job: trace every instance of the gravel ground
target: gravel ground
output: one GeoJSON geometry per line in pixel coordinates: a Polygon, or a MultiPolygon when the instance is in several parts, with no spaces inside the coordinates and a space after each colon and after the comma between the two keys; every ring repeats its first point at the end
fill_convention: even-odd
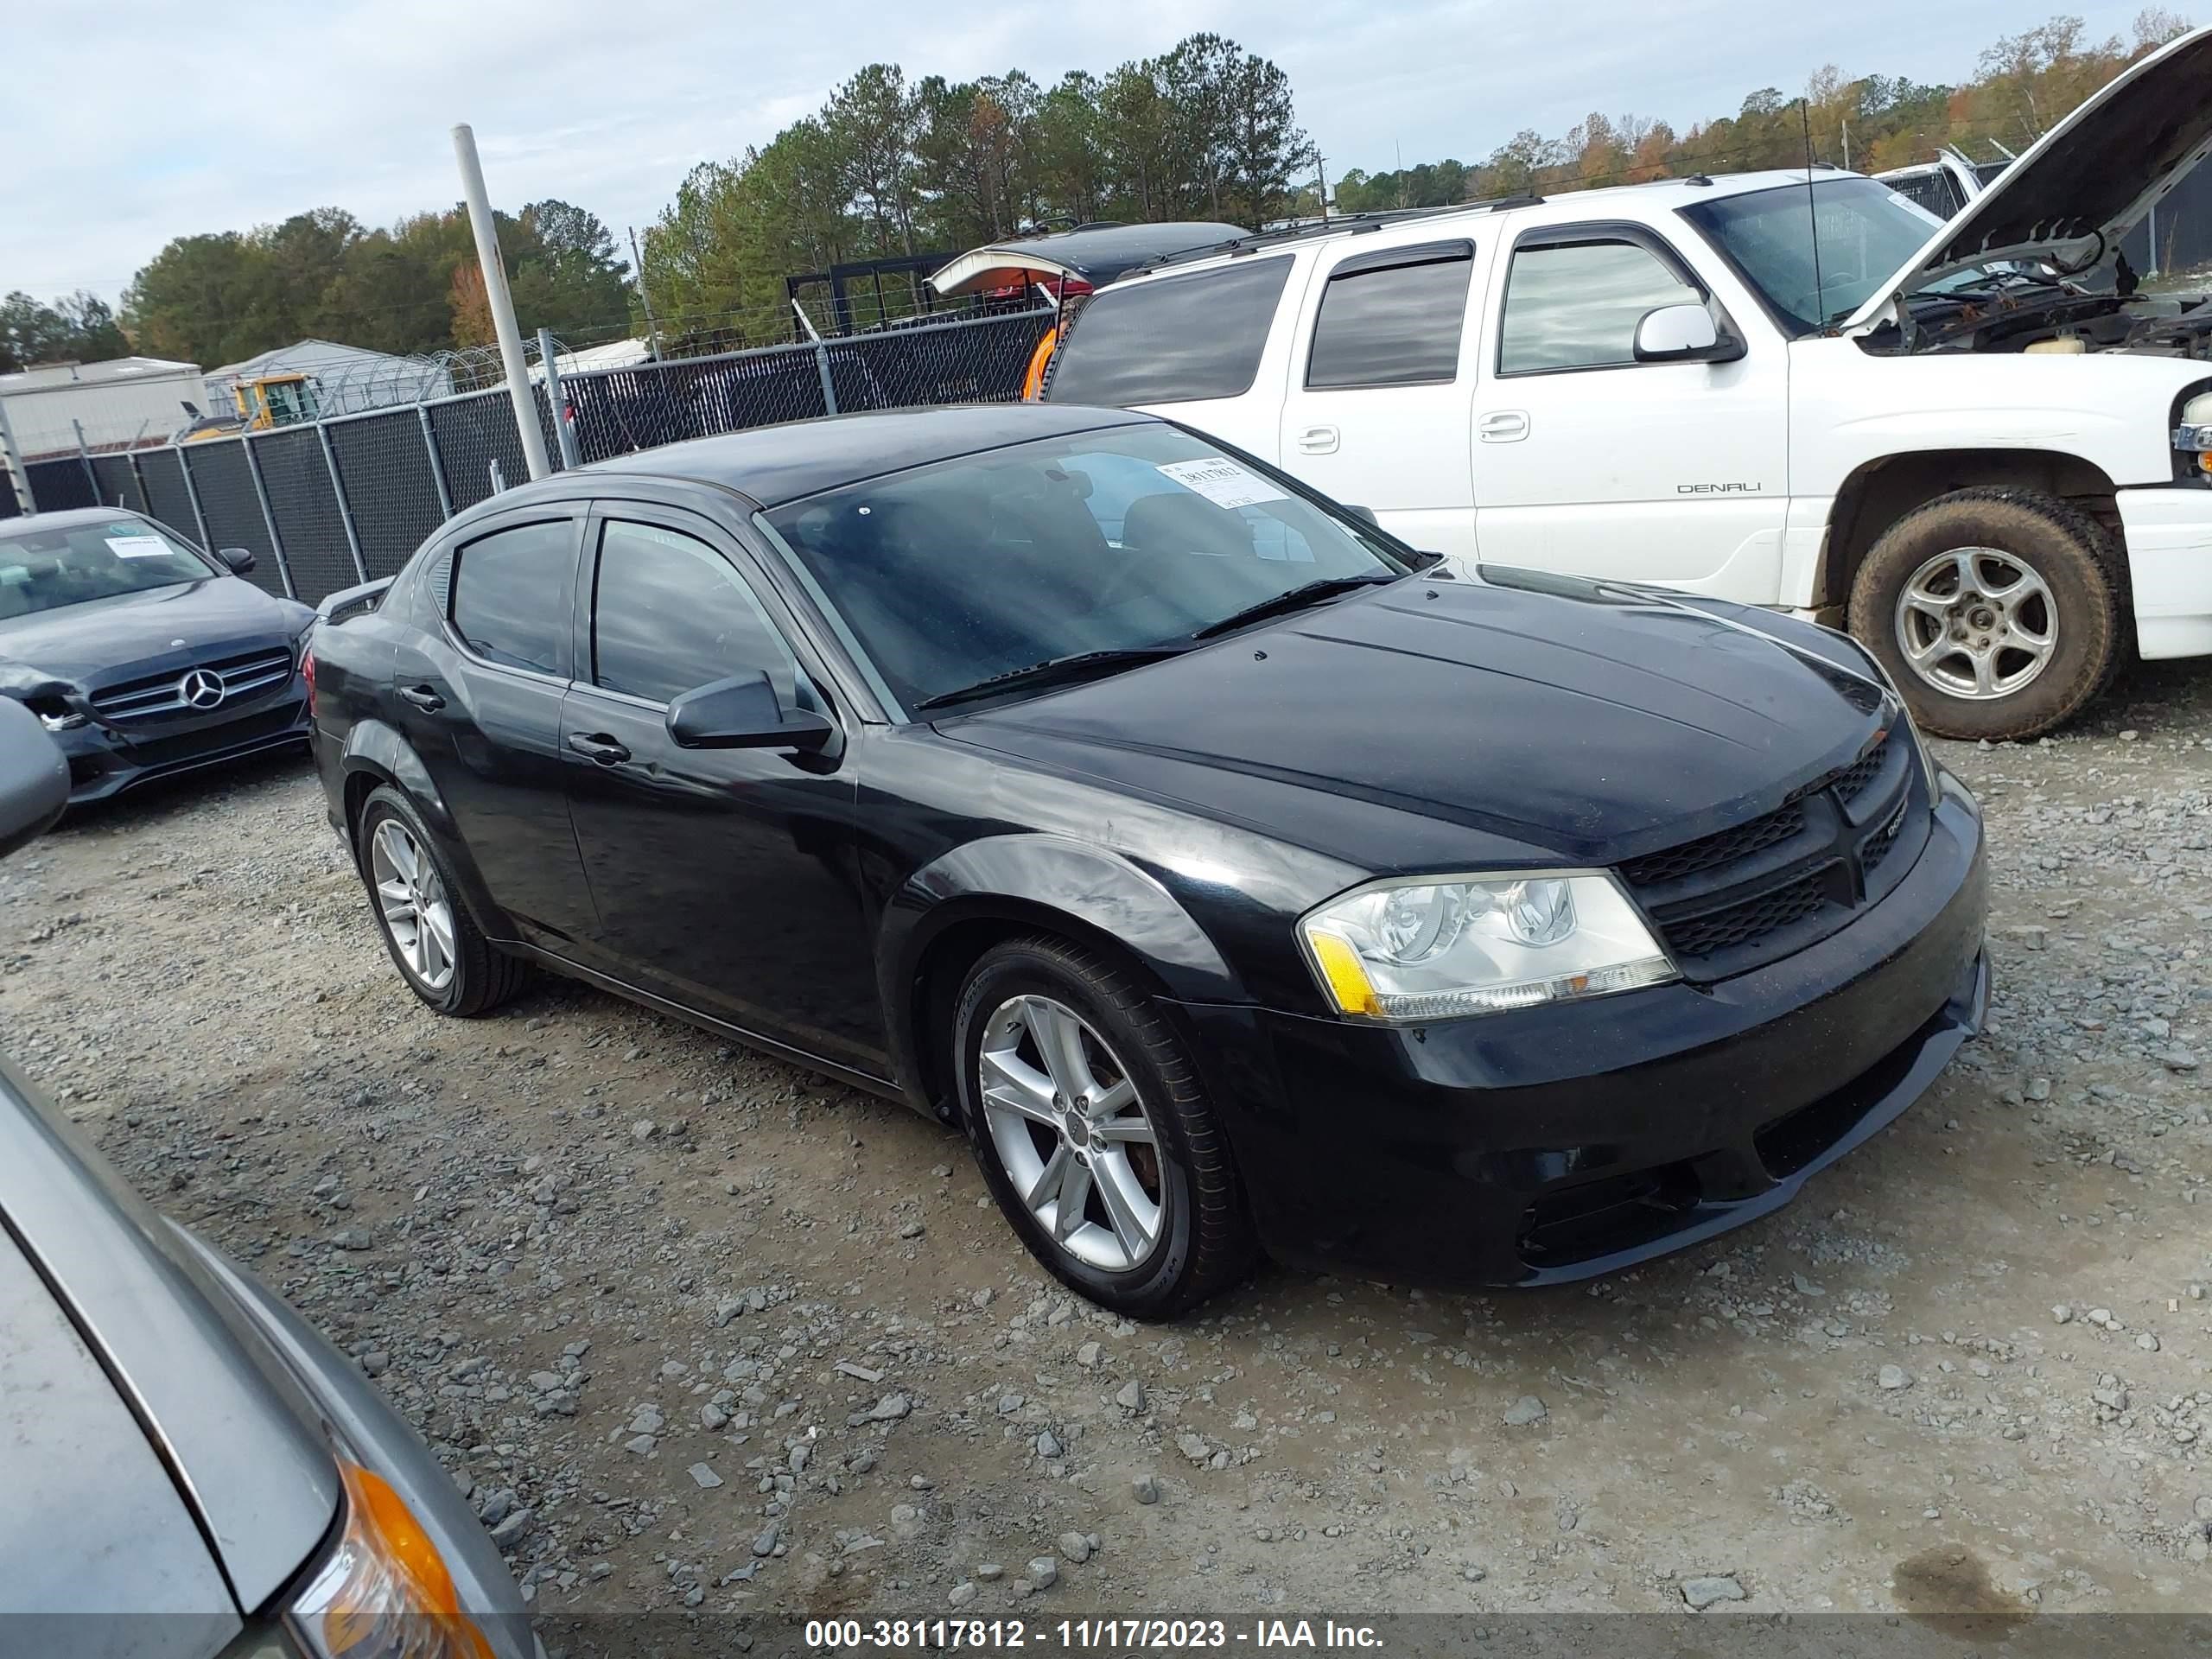
{"type": "Polygon", "coordinates": [[[441,1020],[402,989],[302,764],[276,763],[88,813],[0,868],[0,1027],[6,1044],[146,1193],[260,1272],[359,1362],[451,1466],[532,1596],[550,1644],[599,1616],[689,1609],[741,1643],[825,1615],[1662,1610],[1973,1611],[2010,1624],[2052,1610],[2212,1610],[2212,1097],[2196,1058],[2211,1049],[2212,673],[2187,667],[2138,674],[2058,741],[1944,753],[1986,802],[1995,856],[1992,1025],[1918,1108],[1774,1217],[1681,1256],[1585,1287],[1456,1298],[1272,1271],[1179,1326],[1135,1327],[1071,1300],[1031,1265],[993,1209],[963,1144],[920,1118],[576,986],[546,980],[496,1019],[441,1020]]]}

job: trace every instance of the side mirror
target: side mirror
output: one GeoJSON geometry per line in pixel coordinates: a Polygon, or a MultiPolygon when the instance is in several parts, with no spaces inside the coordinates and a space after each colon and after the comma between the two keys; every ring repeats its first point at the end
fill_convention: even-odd
{"type": "Polygon", "coordinates": [[[785,708],[765,672],[757,671],[699,687],[677,697],[668,708],[666,727],[676,745],[686,748],[787,748],[812,753],[824,747],[835,729],[825,717],[810,710],[785,708]]]}
{"type": "Polygon", "coordinates": [[[242,576],[251,571],[256,566],[256,555],[249,550],[237,547],[219,549],[217,553],[218,559],[232,574],[242,576]]]}
{"type": "Polygon", "coordinates": [[[1633,346],[1636,361],[1645,363],[1681,361],[1721,362],[1738,359],[1745,354],[1744,342],[1732,335],[1722,336],[1707,307],[1697,304],[1677,304],[1656,308],[1643,315],[1637,328],[1633,346]]]}
{"type": "Polygon", "coordinates": [[[58,818],[68,801],[71,775],[66,760],[36,715],[24,703],[0,696],[0,858],[36,838],[58,818]]]}

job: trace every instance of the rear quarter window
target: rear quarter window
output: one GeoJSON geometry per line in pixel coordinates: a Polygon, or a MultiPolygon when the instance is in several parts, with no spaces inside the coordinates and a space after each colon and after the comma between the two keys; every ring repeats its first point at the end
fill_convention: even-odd
{"type": "Polygon", "coordinates": [[[565,678],[569,672],[574,563],[577,537],[575,521],[563,518],[501,530],[463,545],[456,555],[452,575],[449,617],[454,630],[476,655],[493,664],[565,678]]]}
{"type": "Polygon", "coordinates": [[[1046,398],[1055,404],[1131,406],[1234,397],[1251,388],[1293,260],[1276,257],[1179,276],[1155,277],[1109,288],[1090,301],[1071,329],[1046,398]]]}

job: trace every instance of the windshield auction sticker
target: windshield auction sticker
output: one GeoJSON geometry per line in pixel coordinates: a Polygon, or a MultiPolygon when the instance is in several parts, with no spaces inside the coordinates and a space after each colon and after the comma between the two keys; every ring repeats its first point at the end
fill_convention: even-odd
{"type": "Polygon", "coordinates": [[[106,539],[107,550],[118,558],[169,557],[170,550],[168,544],[158,536],[126,534],[109,536],[106,539]]]}
{"type": "Polygon", "coordinates": [[[1224,508],[1233,509],[1261,503],[1287,499],[1283,492],[1231,461],[1224,458],[1158,464],[1157,471],[1224,508]]]}

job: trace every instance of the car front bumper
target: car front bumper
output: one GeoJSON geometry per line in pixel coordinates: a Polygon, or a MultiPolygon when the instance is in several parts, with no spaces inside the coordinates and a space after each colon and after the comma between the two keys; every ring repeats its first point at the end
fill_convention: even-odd
{"type": "Polygon", "coordinates": [[[2124,529],[2139,655],[2149,659],[2212,655],[2212,488],[2198,483],[2120,489],[2115,498],[2124,529]]]}
{"type": "Polygon", "coordinates": [[[70,765],[72,806],[106,799],[153,780],[241,760],[264,751],[307,743],[312,732],[303,682],[296,675],[281,694],[258,700],[251,707],[185,721],[173,721],[130,731],[98,721],[52,734],[70,765]]]}
{"type": "Polygon", "coordinates": [[[1789,958],[1706,987],[1672,984],[1585,1002],[1397,1029],[1224,1005],[1173,1005],[1193,1033],[1264,1243],[1285,1263],[1437,1287],[1562,1282],[1618,1269],[1741,1225],[1787,1203],[1811,1175],[1858,1146],[1910,1107],[1980,1024],[1987,1002],[1986,870],[1980,814],[1961,785],[1945,779],[1928,845],[1899,887],[1845,928],[1789,958]]]}

